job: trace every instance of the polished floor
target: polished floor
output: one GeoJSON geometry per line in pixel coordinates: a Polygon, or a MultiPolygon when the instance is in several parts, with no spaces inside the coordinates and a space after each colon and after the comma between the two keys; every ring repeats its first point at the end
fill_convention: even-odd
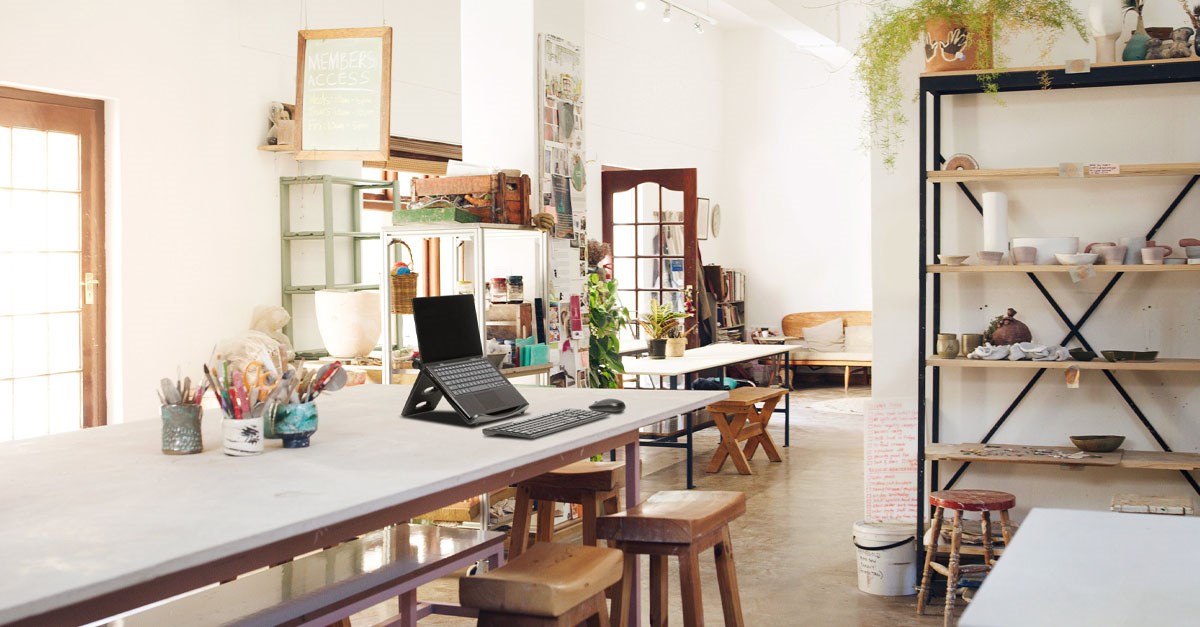
{"type": "MultiPolygon", "coordinates": [[[[736,565],[747,626],[850,625],[901,627],[909,625],[940,625],[940,598],[925,617],[915,615],[915,596],[888,598],[864,594],[857,590],[855,554],[851,542],[851,525],[862,517],[863,452],[861,416],[804,409],[810,402],[846,397],[840,386],[792,392],[793,412],[791,446],[783,450],[784,463],[772,464],[764,458],[751,461],[754,476],[739,476],[729,463],[720,474],[705,474],[702,469],[716,447],[718,433],[712,428],[696,435],[697,489],[741,490],[748,494],[748,512],[732,526],[736,565]]],[[[685,467],[683,451],[643,447],[644,493],[683,488],[685,467]]],[[[706,555],[701,572],[707,624],[721,624],[721,613],[715,570],[706,555]]],[[[422,588],[418,597],[424,600],[454,600],[455,580],[444,580],[422,588]]],[[[354,616],[354,626],[373,625],[396,610],[395,603],[354,616]]],[[[672,624],[682,625],[677,574],[671,567],[670,614],[672,624]]],[[[471,625],[474,621],[433,615],[421,621],[421,625],[471,625]]],[[[782,418],[772,422],[773,437],[782,446],[782,418]]],[[[847,396],[868,397],[869,388],[853,386],[847,396]]],[[[643,559],[643,599],[647,566],[643,559]]],[[[649,624],[644,603],[642,624],[649,624]]]]}

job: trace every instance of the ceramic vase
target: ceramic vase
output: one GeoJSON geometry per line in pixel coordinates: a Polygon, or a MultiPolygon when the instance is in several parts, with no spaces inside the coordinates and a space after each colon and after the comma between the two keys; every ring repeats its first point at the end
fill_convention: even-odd
{"type": "Polygon", "coordinates": [[[684,338],[668,338],[666,342],[665,353],[665,357],[672,358],[683,357],[687,346],[687,338],[684,338]]]}
{"type": "Polygon", "coordinates": [[[223,419],[222,428],[223,439],[222,444],[224,454],[231,456],[251,456],[260,454],[264,451],[263,418],[232,419],[228,418],[223,419]]]}
{"type": "Polygon", "coordinates": [[[161,409],[162,429],[162,453],[172,455],[180,455],[201,453],[203,449],[201,430],[201,424],[202,408],[198,405],[163,405],[161,409]]]}
{"type": "Polygon", "coordinates": [[[317,422],[318,416],[315,402],[278,405],[271,423],[274,436],[282,440],[283,448],[307,448],[310,444],[310,437],[317,429],[317,422]]]}
{"type": "Polygon", "coordinates": [[[1118,0],[1092,0],[1089,7],[1088,16],[1091,32],[1096,44],[1096,61],[1100,63],[1115,62],[1115,47],[1120,33],[1123,17],[1122,9],[1118,0]]]}
{"type": "Polygon", "coordinates": [[[960,341],[961,349],[961,353],[964,357],[968,356],[985,343],[983,334],[973,333],[963,333],[960,341]]]}
{"type": "Polygon", "coordinates": [[[1007,252],[1009,243],[1008,232],[1008,206],[1006,193],[998,192],[986,192],[982,195],[983,213],[983,250],[990,251],[1007,252]]]}
{"type": "Polygon", "coordinates": [[[992,66],[991,58],[985,59],[983,63],[978,63],[978,49],[977,42],[985,38],[991,39],[991,25],[984,26],[984,33],[971,33],[963,20],[935,18],[927,21],[923,37],[926,66],[926,72],[936,72],[966,70],[992,66]]]}
{"type": "Polygon", "coordinates": [[[945,359],[954,359],[959,355],[960,347],[958,340],[954,334],[950,333],[941,333],[937,335],[936,350],[938,357],[945,359]]]}
{"type": "Polygon", "coordinates": [[[363,357],[370,353],[378,344],[381,329],[380,296],[378,290],[357,291],[337,290],[322,290],[315,293],[315,310],[318,327],[323,343],[332,357],[363,357]]]}

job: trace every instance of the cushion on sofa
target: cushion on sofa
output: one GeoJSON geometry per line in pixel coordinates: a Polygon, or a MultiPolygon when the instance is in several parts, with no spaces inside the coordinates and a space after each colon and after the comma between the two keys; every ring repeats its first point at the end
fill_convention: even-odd
{"type": "Polygon", "coordinates": [[[855,353],[871,353],[873,350],[873,338],[871,326],[847,326],[844,331],[845,335],[845,351],[855,353]]]}
{"type": "Polygon", "coordinates": [[[842,352],[845,348],[845,337],[843,327],[843,319],[835,318],[814,327],[803,327],[804,340],[808,348],[816,351],[829,352],[842,352]]]}
{"type": "Polygon", "coordinates": [[[872,361],[872,354],[868,353],[841,351],[839,352],[832,352],[816,351],[803,347],[799,346],[789,351],[790,360],[794,362],[809,360],[834,361],[841,361],[864,362],[864,366],[872,361]]]}

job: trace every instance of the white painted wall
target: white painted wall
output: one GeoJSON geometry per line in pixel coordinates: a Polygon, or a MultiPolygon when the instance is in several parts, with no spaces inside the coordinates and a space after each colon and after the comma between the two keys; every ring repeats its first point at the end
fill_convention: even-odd
{"type": "Polygon", "coordinates": [[[835,66],[794,46],[781,37],[763,30],[743,30],[725,34],[723,169],[726,190],[721,202],[726,224],[720,239],[722,262],[744,270],[747,276],[747,322],[752,326],[779,327],[783,316],[794,311],[871,310],[870,264],[869,157],[856,130],[863,110],[853,77],[853,63],[835,66]]]}
{"type": "Polygon", "coordinates": [[[454,142],[459,140],[458,4],[450,2],[394,1],[274,0],[267,2],[151,2],[98,3],[81,0],[44,4],[2,0],[0,15],[0,80],[13,85],[101,98],[107,100],[109,294],[109,388],[110,422],[156,417],[154,382],[181,366],[195,372],[216,341],[246,328],[254,305],[279,302],[278,176],[334,171],[340,166],[295,163],[291,158],[256,151],[267,131],[266,110],[270,100],[294,101],[296,31],[303,28],[392,25],[395,29],[392,133],[454,142]]]}
{"type": "MultiPolygon", "coordinates": [[[[944,153],[968,152],[986,167],[1052,166],[1061,161],[1112,161],[1130,163],[1197,161],[1200,153],[1187,123],[1200,100],[1194,85],[1006,94],[1001,102],[986,96],[961,97],[945,103],[944,153]]],[[[877,157],[872,162],[872,224],[875,319],[874,393],[881,398],[914,397],[917,393],[917,108],[906,104],[911,123],[894,171],[886,171],[877,157]]],[[[972,185],[973,192],[1006,191],[1010,197],[1010,236],[1078,234],[1084,242],[1143,234],[1184,184],[1182,178],[1090,182],[1045,182],[972,185]]],[[[1193,333],[1200,318],[1194,278],[1127,275],[1083,331],[1096,348],[1147,348],[1161,350],[1164,357],[1193,357],[1200,353],[1200,338],[1193,333]]],[[[1085,372],[1080,390],[1067,390],[1060,374],[1047,374],[992,441],[1069,445],[1068,434],[1124,433],[1128,449],[1155,450],[1148,434],[1099,372],[1085,372]]],[[[978,464],[969,469],[960,486],[1000,489],[1016,493],[1020,511],[1038,505],[1104,509],[1115,492],[1195,496],[1177,473],[1158,471],[1085,470],[978,464]]],[[[1016,308],[1037,339],[1056,344],[1067,331],[1026,277],[946,277],[943,281],[943,330],[958,332],[978,331],[1008,306],[1016,308]]],[[[977,441],[1032,374],[945,371],[943,375],[943,442],[977,441]]],[[[1200,399],[1194,375],[1121,373],[1117,376],[1175,450],[1196,451],[1200,446],[1200,429],[1191,418],[1200,399]]],[[[981,220],[952,187],[945,194],[943,250],[973,254],[981,244],[981,220]]],[[[1060,276],[1042,278],[1070,316],[1078,317],[1103,286],[1101,277],[1076,285],[1060,276]]],[[[1200,196],[1192,194],[1163,228],[1160,238],[1173,242],[1200,232],[1200,196]]],[[[1093,57],[1094,47],[1071,36],[1053,49],[1050,59],[1093,57]]],[[[1005,46],[1013,66],[1037,64],[1038,55],[1026,39],[1005,46]]],[[[903,90],[915,93],[920,64],[915,50],[905,68],[903,90]]],[[[1181,22],[1174,5],[1147,16],[1147,24],[1181,22]]]]}

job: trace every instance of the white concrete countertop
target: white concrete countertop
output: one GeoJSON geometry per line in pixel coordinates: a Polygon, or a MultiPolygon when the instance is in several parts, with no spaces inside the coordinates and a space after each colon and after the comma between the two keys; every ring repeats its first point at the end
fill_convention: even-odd
{"type": "Polygon", "coordinates": [[[1038,508],[1032,510],[959,621],[961,627],[1100,625],[1194,625],[1200,615],[1200,597],[1196,590],[1200,517],[1157,515],[1038,508]]]}
{"type": "MultiPolygon", "coordinates": [[[[483,479],[507,486],[517,469],[534,462],[573,462],[572,453],[726,397],[724,392],[657,391],[521,388],[533,415],[566,408],[584,408],[596,399],[617,397],[628,404],[625,413],[535,440],[486,437],[479,428],[399,417],[409,386],[358,386],[318,398],[320,421],[310,449],[284,450],[277,440],[269,440],[264,454],[247,458],[227,457],[220,450],[220,420],[215,410],[206,413],[203,425],[205,449],[200,455],[170,456],[160,453],[160,421],[154,419],[0,444],[0,586],[0,625],[108,594],[146,586],[156,579],[232,558],[281,539],[312,534],[311,542],[316,549],[346,539],[323,536],[323,530],[336,524],[425,499],[413,507],[428,505],[430,496],[483,479]]],[[[81,623],[105,616],[77,616],[81,623]]]]}
{"type": "Polygon", "coordinates": [[[626,375],[677,376],[781,354],[788,352],[792,347],[777,345],[719,343],[686,350],[683,357],[662,359],[651,359],[647,357],[624,357],[623,362],[626,375]]]}

